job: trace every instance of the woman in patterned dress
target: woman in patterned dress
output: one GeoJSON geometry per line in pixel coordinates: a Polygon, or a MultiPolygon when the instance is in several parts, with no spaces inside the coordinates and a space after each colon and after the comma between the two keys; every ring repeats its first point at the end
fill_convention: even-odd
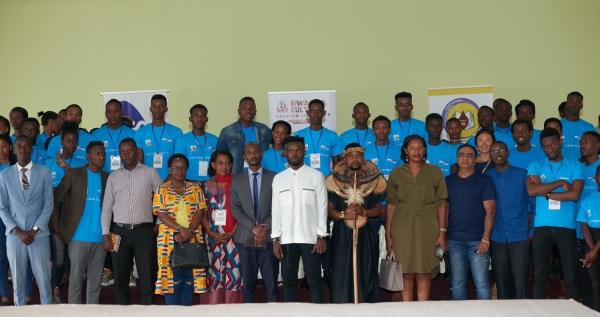
{"type": "Polygon", "coordinates": [[[169,257],[175,245],[189,241],[203,243],[202,232],[200,222],[205,217],[206,205],[201,187],[197,184],[184,181],[189,162],[183,154],[175,154],[167,161],[171,178],[155,190],[153,206],[153,212],[161,221],[158,231],[157,244],[158,270],[155,294],[165,294],[165,305],[175,305],[192,306],[193,293],[203,293],[207,292],[206,283],[206,269],[172,269],[169,264],[169,257]]]}
{"type": "Polygon", "coordinates": [[[208,209],[206,215],[201,221],[207,237],[208,247],[208,254],[210,263],[207,276],[208,298],[208,304],[231,303],[243,303],[243,298],[241,290],[242,286],[238,247],[233,238],[236,230],[237,224],[230,210],[229,193],[232,178],[231,169],[234,159],[228,150],[217,150],[211,155],[208,173],[213,179],[207,181],[205,185],[205,192],[208,209]]]}

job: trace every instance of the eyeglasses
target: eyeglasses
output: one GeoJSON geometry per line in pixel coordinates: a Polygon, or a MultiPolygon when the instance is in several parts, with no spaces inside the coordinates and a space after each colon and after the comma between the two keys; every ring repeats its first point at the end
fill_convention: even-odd
{"type": "Polygon", "coordinates": [[[180,166],[174,166],[170,168],[175,171],[184,171],[184,173],[187,169],[188,168],[184,166],[178,167],[180,166]]]}
{"type": "Polygon", "coordinates": [[[498,149],[500,150],[490,151],[491,156],[492,155],[502,154],[506,152],[506,150],[504,149],[498,149]]]}

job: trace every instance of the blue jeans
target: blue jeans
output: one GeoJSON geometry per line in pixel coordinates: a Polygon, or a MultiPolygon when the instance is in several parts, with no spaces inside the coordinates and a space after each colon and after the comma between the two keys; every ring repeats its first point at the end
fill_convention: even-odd
{"type": "MultiPolygon", "coordinates": [[[[194,283],[193,273],[192,269],[172,269],[173,273],[173,278],[174,292],[165,294],[165,305],[172,305],[191,306],[193,298],[194,287],[193,283],[194,283]]],[[[179,244],[176,240],[175,245],[179,244]]]]}
{"type": "Polygon", "coordinates": [[[480,241],[470,241],[466,242],[448,239],[447,243],[450,260],[452,264],[451,273],[452,297],[455,300],[467,300],[466,286],[467,276],[467,269],[469,262],[471,266],[473,280],[476,288],[477,299],[491,299],[491,292],[489,280],[489,265],[490,261],[489,252],[485,254],[480,254],[476,253],[480,241]]]}

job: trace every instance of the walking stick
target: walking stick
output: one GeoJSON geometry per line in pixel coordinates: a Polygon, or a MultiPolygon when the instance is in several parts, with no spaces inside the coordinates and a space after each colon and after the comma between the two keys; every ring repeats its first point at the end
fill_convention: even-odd
{"type": "MultiPolygon", "coordinates": [[[[357,258],[357,236],[358,234],[356,224],[356,218],[353,221],[353,229],[352,227],[353,233],[353,268],[354,290],[354,303],[358,305],[358,281],[357,258]]],[[[357,201],[356,193],[357,177],[357,172],[354,175],[354,200],[357,201]]]]}

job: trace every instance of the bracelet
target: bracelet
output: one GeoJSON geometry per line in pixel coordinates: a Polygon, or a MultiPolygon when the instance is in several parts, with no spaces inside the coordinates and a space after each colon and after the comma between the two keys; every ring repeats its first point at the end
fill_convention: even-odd
{"type": "Polygon", "coordinates": [[[280,241],[280,237],[275,237],[277,238],[272,238],[272,242],[279,242],[280,241]]]}
{"type": "Polygon", "coordinates": [[[363,207],[361,207],[363,211],[363,216],[366,217],[367,215],[366,209],[363,207]]]}
{"type": "Polygon", "coordinates": [[[447,232],[447,229],[445,228],[439,228],[439,231],[443,232],[447,232]]]}
{"type": "Polygon", "coordinates": [[[325,239],[326,237],[327,236],[322,236],[318,235],[317,238],[318,239],[325,239]]]}
{"type": "Polygon", "coordinates": [[[481,241],[487,244],[490,244],[490,241],[482,239],[481,240],[481,241]]]}
{"type": "Polygon", "coordinates": [[[339,219],[344,219],[345,214],[344,211],[341,211],[341,214],[339,219]]]}
{"type": "Polygon", "coordinates": [[[547,193],[545,196],[546,200],[549,200],[550,193],[547,193]]]}

